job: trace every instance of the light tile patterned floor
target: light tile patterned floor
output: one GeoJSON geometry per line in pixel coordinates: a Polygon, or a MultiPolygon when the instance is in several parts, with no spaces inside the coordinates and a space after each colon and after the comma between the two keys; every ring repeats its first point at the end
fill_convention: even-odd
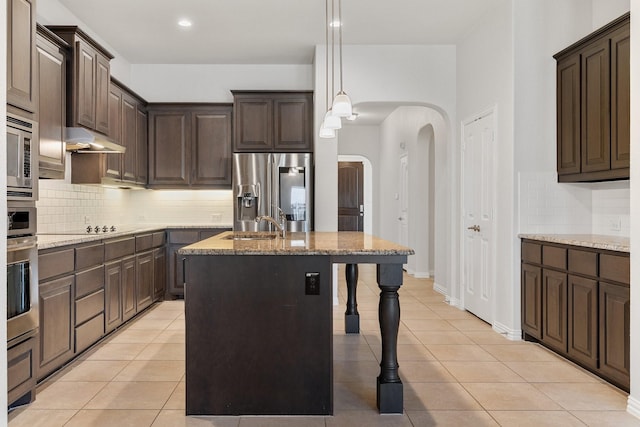
{"type": "Polygon", "coordinates": [[[184,369],[185,349],[183,302],[173,301],[160,303],[131,324],[85,354],[82,358],[39,386],[36,403],[10,413],[9,427],[108,426],[162,427],[199,426],[241,427],[264,426],[368,426],[640,426],[640,421],[625,412],[626,394],[536,344],[509,341],[491,330],[490,326],[470,314],[447,305],[440,294],[432,291],[432,281],[406,276],[400,294],[402,312],[398,347],[401,378],[404,383],[404,414],[379,416],[376,410],[375,378],[379,370],[380,344],[377,317],[378,290],[373,266],[361,266],[358,293],[359,311],[361,315],[361,335],[346,335],[342,332],[345,293],[344,270],[340,269],[340,304],[334,310],[334,417],[188,417],[184,416],[185,398],[184,369]]]}

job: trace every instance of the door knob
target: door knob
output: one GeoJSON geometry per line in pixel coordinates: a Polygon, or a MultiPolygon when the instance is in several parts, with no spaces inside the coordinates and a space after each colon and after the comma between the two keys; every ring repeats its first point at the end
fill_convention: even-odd
{"type": "Polygon", "coordinates": [[[480,232],[480,226],[478,225],[472,225],[474,226],[467,227],[467,229],[477,232],[480,232]]]}

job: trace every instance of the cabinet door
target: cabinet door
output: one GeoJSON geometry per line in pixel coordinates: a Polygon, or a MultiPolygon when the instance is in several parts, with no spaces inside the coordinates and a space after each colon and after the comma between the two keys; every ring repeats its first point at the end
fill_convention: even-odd
{"type": "Polygon", "coordinates": [[[234,119],[234,133],[235,131],[234,145],[235,151],[271,151],[273,148],[273,102],[266,94],[265,97],[246,98],[236,99],[234,107],[235,118],[234,119]]]}
{"type": "Polygon", "coordinates": [[[552,270],[542,269],[542,296],[543,300],[542,305],[542,341],[551,347],[563,353],[567,353],[567,274],[552,270]]]}
{"type": "Polygon", "coordinates": [[[628,25],[612,33],[611,40],[611,169],[629,168],[630,150],[630,31],[628,25]]]}
{"type": "Polygon", "coordinates": [[[580,87],[580,55],[576,54],[558,62],[557,67],[557,170],[559,175],[579,173],[581,165],[580,154],[580,98],[581,94],[580,87]]]}
{"type": "Polygon", "coordinates": [[[541,276],[541,268],[531,265],[522,263],[522,276],[521,280],[522,286],[522,330],[527,334],[538,339],[542,339],[542,326],[541,322],[542,310],[541,305],[542,299],[541,276]]]}
{"type": "Polygon", "coordinates": [[[123,323],[122,308],[122,261],[116,261],[106,264],[105,265],[105,331],[108,333],[123,323]]]}
{"type": "Polygon", "coordinates": [[[104,134],[108,134],[109,130],[109,103],[110,81],[110,64],[109,59],[96,52],[96,66],[95,109],[96,130],[104,134]]]}
{"type": "Polygon", "coordinates": [[[628,287],[611,284],[604,282],[600,282],[599,287],[600,313],[600,372],[617,384],[628,390],[630,385],[629,373],[630,363],[630,293],[628,287]]]}
{"type": "Polygon", "coordinates": [[[186,111],[149,111],[149,186],[179,187],[188,185],[190,175],[189,166],[190,153],[189,148],[191,136],[190,127],[190,116],[186,111]]]}
{"type": "MultiPolygon", "coordinates": [[[[122,143],[122,93],[121,89],[113,85],[110,86],[108,105],[108,116],[109,129],[108,136],[116,142],[120,144],[122,143]]],[[[122,154],[112,153],[104,156],[106,164],[105,171],[105,175],[118,180],[122,178],[122,154]]]]}
{"type": "Polygon", "coordinates": [[[126,321],[135,315],[137,311],[136,306],[136,262],[135,255],[122,259],[122,286],[123,308],[123,321],[126,321]]]}
{"type": "Polygon", "coordinates": [[[72,358],[74,354],[74,313],[75,291],[74,276],[72,275],[40,284],[39,289],[40,345],[39,365],[38,378],[42,378],[72,358]]]}
{"type": "Polygon", "coordinates": [[[288,97],[279,97],[274,100],[273,108],[274,110],[274,151],[312,151],[312,94],[304,94],[288,97]]]}
{"type": "Polygon", "coordinates": [[[137,152],[136,156],[137,160],[136,171],[136,182],[140,184],[147,184],[148,154],[148,132],[147,127],[148,125],[147,112],[142,109],[138,106],[137,112],[136,135],[137,139],[136,146],[137,152]]]}
{"type": "Polygon", "coordinates": [[[93,129],[95,129],[96,120],[95,115],[96,71],[96,51],[88,44],[81,40],[77,40],[75,50],[75,66],[76,70],[75,77],[75,95],[73,100],[74,104],[73,108],[75,112],[74,117],[77,124],[93,129]]]}
{"type": "Polygon", "coordinates": [[[182,296],[184,295],[183,258],[177,254],[177,250],[186,245],[184,243],[179,245],[170,245],[168,253],[169,269],[169,293],[173,295],[182,296]]]}
{"type": "Polygon", "coordinates": [[[165,294],[167,285],[166,280],[167,276],[166,249],[165,247],[155,249],[153,252],[154,262],[154,301],[159,301],[163,299],[165,294]]]}
{"type": "Polygon", "coordinates": [[[598,354],[598,285],[596,280],[587,279],[579,276],[568,275],[568,353],[571,357],[592,368],[597,368],[598,354]]]}
{"type": "Polygon", "coordinates": [[[151,305],[154,291],[154,286],[153,282],[154,278],[154,261],[153,252],[149,251],[136,256],[136,274],[137,278],[136,282],[137,294],[136,310],[139,311],[151,305]]]}
{"type": "Polygon", "coordinates": [[[18,405],[32,402],[35,396],[36,380],[36,368],[38,337],[34,336],[12,347],[7,350],[7,387],[8,397],[7,402],[10,406],[19,399],[18,405]],[[26,403],[23,397],[28,394],[26,403]]]}
{"type": "Polygon", "coordinates": [[[34,64],[36,63],[35,43],[36,35],[36,11],[34,1],[30,0],[7,0],[7,7],[7,96],[7,103],[29,112],[36,112],[36,98],[34,64]]]}
{"type": "Polygon", "coordinates": [[[136,159],[137,143],[136,127],[137,123],[137,101],[131,97],[127,93],[123,94],[122,111],[122,144],[127,148],[123,156],[123,169],[122,180],[135,183],[137,175],[136,171],[137,167],[136,159]]]}
{"type": "Polygon", "coordinates": [[[66,74],[66,58],[64,49],[52,43],[43,37],[37,36],[37,57],[36,68],[39,104],[38,108],[39,154],[39,174],[40,178],[63,179],[65,168],[65,156],[64,129],[66,125],[65,109],[66,105],[66,86],[65,82],[66,74]]]}
{"type": "Polygon", "coordinates": [[[231,188],[231,167],[232,161],[231,150],[231,108],[222,107],[206,112],[192,112],[192,168],[193,176],[191,182],[191,186],[200,186],[226,188],[231,188]]]}
{"type": "Polygon", "coordinates": [[[601,171],[610,169],[610,115],[609,111],[610,99],[610,77],[609,38],[604,38],[591,44],[582,51],[581,65],[582,81],[581,124],[581,141],[582,159],[581,172],[587,172],[601,171]]]}

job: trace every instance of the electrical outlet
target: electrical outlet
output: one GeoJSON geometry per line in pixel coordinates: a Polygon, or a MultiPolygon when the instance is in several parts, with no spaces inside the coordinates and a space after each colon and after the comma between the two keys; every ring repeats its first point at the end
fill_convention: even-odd
{"type": "Polygon", "coordinates": [[[84,218],[84,224],[90,224],[91,222],[90,217],[87,215],[85,215],[84,218]]]}
{"type": "Polygon", "coordinates": [[[609,230],[612,231],[620,231],[621,229],[621,221],[620,217],[611,217],[608,222],[609,224],[609,230]]]}
{"type": "Polygon", "coordinates": [[[222,214],[220,213],[212,213],[211,216],[211,220],[215,223],[217,223],[221,222],[222,216],[222,214]]]}
{"type": "Polygon", "coordinates": [[[320,295],[320,273],[314,272],[305,273],[305,295],[320,295]]]}

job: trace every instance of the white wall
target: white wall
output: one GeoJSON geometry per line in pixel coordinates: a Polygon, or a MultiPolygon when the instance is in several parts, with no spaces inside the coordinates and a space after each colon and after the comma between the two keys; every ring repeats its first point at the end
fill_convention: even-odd
{"type": "Polygon", "coordinates": [[[232,90],[313,90],[313,67],[309,65],[244,65],[170,64],[133,64],[132,69],[132,88],[141,96],[149,102],[233,102],[232,90]]]}
{"type": "Polygon", "coordinates": [[[512,262],[512,256],[516,242],[514,238],[514,183],[514,60],[512,2],[505,0],[490,13],[478,20],[478,24],[458,46],[458,93],[457,118],[461,122],[489,108],[495,107],[497,126],[495,140],[497,157],[495,161],[497,187],[495,193],[495,242],[496,272],[494,293],[496,310],[493,324],[494,328],[515,336],[520,328],[519,314],[516,310],[516,267],[512,262]]]}
{"type": "MultiPolygon", "coordinates": [[[[442,146],[442,181],[448,187],[440,193],[445,196],[455,193],[455,165],[453,161],[455,130],[451,127],[455,111],[456,59],[454,46],[350,46],[344,46],[344,87],[355,105],[364,102],[394,102],[432,106],[438,110],[427,114],[423,112],[417,122],[404,112],[397,123],[381,126],[378,162],[374,162],[374,174],[379,176],[379,186],[374,193],[378,209],[374,222],[374,232],[385,238],[397,240],[397,208],[394,196],[397,191],[399,138],[416,143],[419,130],[431,121],[437,123],[436,139],[442,146]],[[402,126],[410,126],[401,131],[402,126]]],[[[350,126],[337,132],[337,141],[316,138],[316,198],[323,201],[322,205],[316,203],[316,230],[335,230],[337,226],[337,152],[343,153],[343,140],[349,154],[371,155],[372,148],[365,139],[358,140],[357,131],[350,126]]],[[[451,280],[451,257],[457,255],[449,253],[450,243],[443,237],[442,256],[439,278],[445,290],[451,280]]],[[[325,92],[325,69],[324,46],[317,46],[315,60],[316,91],[320,94],[325,92]]],[[[439,218],[442,222],[435,226],[449,237],[455,216],[451,214],[453,201],[448,198],[438,207],[444,211],[439,218]]],[[[326,110],[323,96],[317,96],[315,107],[316,128],[318,128],[326,110]]],[[[410,164],[422,164],[416,157],[410,164]]]]}
{"type": "Polygon", "coordinates": [[[131,65],[126,58],[121,55],[81,20],[75,16],[72,12],[57,0],[38,0],[36,10],[38,23],[45,25],[77,25],[85,32],[114,56],[110,63],[111,71],[111,75],[118,79],[126,85],[131,87],[131,65]]]}
{"type": "MultiPolygon", "coordinates": [[[[630,355],[631,365],[631,392],[628,403],[628,411],[640,418],[640,362],[640,318],[640,271],[640,251],[635,249],[631,253],[631,297],[630,306],[636,308],[630,311],[630,319],[631,351],[630,355]]],[[[632,221],[630,225],[630,242],[632,248],[640,248],[640,166],[640,122],[636,120],[631,120],[631,174],[630,181],[631,215],[632,221]]],[[[631,0],[631,46],[637,47],[631,51],[631,117],[640,117],[640,79],[636,78],[640,75],[640,56],[637,48],[640,44],[640,0],[631,0]]]]}
{"type": "Polygon", "coordinates": [[[630,0],[592,0],[592,26],[594,30],[604,25],[625,13],[630,11],[630,0]]]}

